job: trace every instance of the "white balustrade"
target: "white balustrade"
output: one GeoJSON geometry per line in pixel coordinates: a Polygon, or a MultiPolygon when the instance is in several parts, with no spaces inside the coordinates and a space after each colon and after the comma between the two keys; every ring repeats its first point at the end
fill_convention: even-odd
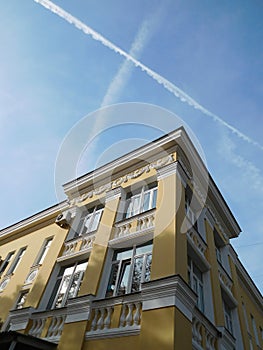
{"type": "Polygon", "coordinates": [[[202,335],[201,330],[202,324],[199,320],[194,317],[192,321],[192,333],[193,341],[200,345],[201,345],[202,341],[202,335]]]}
{"type": "Polygon", "coordinates": [[[220,334],[216,327],[204,316],[200,310],[194,308],[194,312],[192,320],[192,341],[195,349],[203,349],[203,346],[205,342],[205,349],[208,350],[216,350],[216,340],[219,338],[220,334]]]}
{"type": "Polygon", "coordinates": [[[120,327],[138,326],[140,324],[141,314],[141,302],[129,302],[131,303],[127,303],[123,304],[120,319],[120,327]]]}
{"type": "Polygon", "coordinates": [[[63,329],[66,316],[67,315],[54,315],[52,318],[52,320],[50,326],[49,326],[46,338],[47,339],[52,340],[50,339],[56,340],[60,338],[63,329]]]}
{"type": "Polygon", "coordinates": [[[149,230],[154,228],[155,211],[151,210],[150,212],[140,214],[121,222],[115,224],[115,231],[114,238],[120,238],[127,235],[134,233],[138,233],[141,231],[149,230]]]}
{"type": "Polygon", "coordinates": [[[43,312],[35,314],[32,314],[31,318],[32,320],[32,326],[30,330],[29,329],[29,334],[35,337],[41,337],[45,339],[55,341],[59,341],[64,325],[66,317],[66,314],[61,314],[61,310],[57,309],[50,312],[43,312]],[[51,319],[51,321],[47,331],[46,335],[42,334],[43,331],[45,326],[48,319],[51,319]]]}
{"type": "Polygon", "coordinates": [[[126,222],[119,224],[116,225],[115,238],[124,236],[129,234],[130,232],[130,230],[132,226],[130,221],[128,222],[126,222]]]}
{"type": "Polygon", "coordinates": [[[215,346],[216,339],[211,333],[206,330],[205,334],[206,336],[206,350],[214,350],[216,349],[215,346]]]}
{"type": "Polygon", "coordinates": [[[233,283],[230,277],[220,264],[218,264],[218,267],[219,279],[221,283],[224,286],[232,293],[231,291],[233,283]]]}
{"type": "Polygon", "coordinates": [[[87,235],[82,237],[82,241],[80,250],[82,250],[91,249],[93,245],[95,239],[95,235],[94,234],[92,235],[87,235]]]}
{"type": "Polygon", "coordinates": [[[205,253],[207,248],[206,244],[196,230],[192,227],[188,230],[187,235],[187,236],[190,242],[200,252],[203,257],[205,253]]]}
{"type": "Polygon", "coordinates": [[[42,317],[38,318],[35,318],[32,320],[33,322],[31,329],[29,330],[29,334],[35,337],[41,337],[42,332],[46,321],[47,317],[42,317]]]}
{"type": "Polygon", "coordinates": [[[113,311],[113,307],[111,306],[106,306],[104,307],[97,308],[94,310],[94,314],[92,320],[91,327],[91,331],[97,331],[105,329],[109,329],[111,323],[111,319],[113,311]]]}
{"type": "Polygon", "coordinates": [[[64,257],[65,255],[69,255],[73,253],[74,253],[78,243],[78,240],[74,240],[74,241],[65,242],[65,248],[63,253],[64,257]]]}
{"type": "Polygon", "coordinates": [[[151,214],[138,218],[138,223],[137,225],[139,230],[143,230],[151,228],[155,227],[154,226],[154,217],[155,219],[154,213],[149,213],[151,214]]]}

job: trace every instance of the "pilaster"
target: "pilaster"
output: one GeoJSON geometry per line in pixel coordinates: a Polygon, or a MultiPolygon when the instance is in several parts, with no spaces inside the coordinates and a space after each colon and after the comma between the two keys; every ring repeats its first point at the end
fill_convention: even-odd
{"type": "Polygon", "coordinates": [[[185,202],[185,188],[182,179],[184,175],[184,172],[179,162],[175,162],[162,167],[157,170],[158,189],[157,202],[157,207],[155,223],[152,270],[151,279],[157,279],[171,275],[179,274],[187,281],[187,239],[186,234],[182,232],[183,223],[185,218],[185,202]]]}

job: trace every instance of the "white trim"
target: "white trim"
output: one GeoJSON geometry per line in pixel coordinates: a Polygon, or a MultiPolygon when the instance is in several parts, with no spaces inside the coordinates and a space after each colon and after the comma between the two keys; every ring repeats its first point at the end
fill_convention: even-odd
{"type": "Polygon", "coordinates": [[[192,314],[197,298],[196,294],[192,290],[182,279],[179,275],[175,275],[170,277],[144,283],[142,283],[141,291],[142,295],[142,311],[153,309],[157,309],[163,307],[171,306],[175,306],[183,313],[185,317],[192,321],[192,314]]]}
{"type": "Polygon", "coordinates": [[[89,320],[91,308],[91,305],[93,297],[89,295],[88,296],[73,298],[74,299],[69,299],[67,303],[67,315],[65,320],[65,324],[75,322],[84,321],[89,320]]]}
{"type": "Polygon", "coordinates": [[[174,174],[177,174],[179,177],[184,187],[186,187],[189,177],[186,173],[183,166],[181,161],[176,161],[176,162],[165,165],[164,166],[157,169],[157,179],[158,181],[174,174]]]}
{"type": "Polygon", "coordinates": [[[148,241],[153,239],[153,237],[154,227],[152,228],[146,229],[142,231],[137,231],[133,233],[119,237],[113,239],[109,241],[108,245],[109,247],[114,249],[123,248],[129,247],[135,244],[138,245],[145,243],[148,241]]]}
{"type": "Polygon", "coordinates": [[[17,233],[17,231],[33,226],[34,226],[41,223],[40,222],[46,221],[54,217],[55,218],[58,214],[60,212],[68,208],[69,206],[67,202],[62,202],[50,208],[45,209],[45,210],[34,215],[4,229],[0,231],[0,239],[12,233],[13,234],[17,233]]]}
{"type": "Polygon", "coordinates": [[[106,203],[113,200],[120,198],[121,198],[122,195],[124,191],[122,187],[118,187],[116,188],[109,190],[111,191],[106,192],[106,194],[105,203],[106,203]]]}
{"type": "Polygon", "coordinates": [[[92,331],[86,332],[85,339],[85,340],[96,339],[100,339],[120,337],[130,336],[137,335],[140,333],[140,329],[141,329],[140,325],[136,325],[134,326],[130,326],[118,328],[112,328],[94,331],[92,331]]]}

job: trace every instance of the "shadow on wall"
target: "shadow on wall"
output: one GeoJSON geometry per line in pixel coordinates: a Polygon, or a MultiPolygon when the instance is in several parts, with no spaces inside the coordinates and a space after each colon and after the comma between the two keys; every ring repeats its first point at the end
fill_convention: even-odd
{"type": "Polygon", "coordinates": [[[21,295],[28,292],[28,294],[21,308],[21,309],[30,307],[37,308],[45,286],[40,280],[35,283],[31,285],[27,287],[22,285],[17,285],[15,290],[12,294],[8,295],[0,295],[0,332],[3,326],[7,319],[11,311],[16,310],[21,295]]]}

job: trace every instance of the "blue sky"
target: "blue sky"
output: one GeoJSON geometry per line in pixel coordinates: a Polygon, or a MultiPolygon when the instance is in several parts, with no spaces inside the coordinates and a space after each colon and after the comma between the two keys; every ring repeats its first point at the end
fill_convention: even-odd
{"type": "MultiPolygon", "coordinates": [[[[239,238],[233,242],[241,260],[250,273],[259,288],[263,290],[262,256],[263,242],[263,161],[262,120],[263,100],[263,4],[261,0],[211,1],[182,0],[176,1],[134,0],[96,0],[59,0],[55,3],[149,68],[179,88],[204,108],[220,118],[216,120],[199,108],[195,108],[176,96],[147,74],[117,53],[32,0],[12,0],[1,3],[0,20],[0,40],[1,44],[0,67],[0,119],[1,195],[0,225],[4,227],[16,222],[57,202],[54,180],[54,171],[59,148],[67,134],[85,115],[90,121],[90,128],[96,130],[98,121],[92,112],[103,106],[116,103],[135,102],[154,104],[169,110],[176,114],[187,123],[198,139],[203,149],[210,172],[237,219],[243,231],[239,238]]],[[[99,143],[92,146],[92,157],[81,163],[80,173],[91,169],[96,158],[109,144],[101,138],[99,143]]],[[[158,136],[158,132],[137,126],[129,129],[129,137],[150,140],[158,136]]],[[[115,142],[120,131],[113,128],[109,138],[115,142]]]]}

